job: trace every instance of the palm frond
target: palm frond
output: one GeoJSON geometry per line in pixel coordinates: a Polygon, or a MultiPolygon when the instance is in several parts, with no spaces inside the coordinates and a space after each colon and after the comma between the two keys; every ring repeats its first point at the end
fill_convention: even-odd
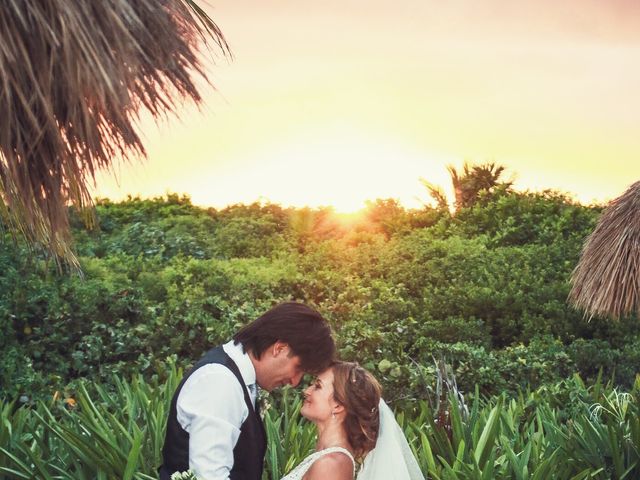
{"type": "Polygon", "coordinates": [[[448,199],[444,191],[441,187],[430,182],[423,178],[420,178],[420,181],[427,190],[432,199],[434,200],[438,209],[446,210],[449,208],[448,199]]]}
{"type": "Polygon", "coordinates": [[[146,109],[156,118],[177,112],[177,100],[186,98],[200,103],[201,97],[195,83],[195,76],[207,77],[198,55],[203,40],[212,39],[224,54],[229,54],[229,48],[219,28],[193,0],[107,0],[96,2],[81,0],[10,0],[0,4],[0,154],[0,213],[4,222],[31,241],[41,243],[58,258],[73,259],[69,244],[68,206],[73,205],[83,212],[93,205],[89,189],[98,170],[109,169],[117,161],[129,161],[144,156],[145,150],[137,130],[137,121],[141,110],[146,109]]]}
{"type": "Polygon", "coordinates": [[[572,287],[568,300],[576,307],[583,310],[587,316],[606,316],[616,319],[627,315],[640,313],[640,182],[636,182],[622,195],[610,203],[601,216],[595,229],[585,242],[579,262],[572,274],[572,287]]]}

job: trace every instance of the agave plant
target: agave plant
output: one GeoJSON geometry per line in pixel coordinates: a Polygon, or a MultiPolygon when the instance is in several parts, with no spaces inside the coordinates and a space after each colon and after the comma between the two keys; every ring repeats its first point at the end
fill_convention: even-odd
{"type": "MultiPolygon", "coordinates": [[[[523,392],[516,397],[481,398],[477,390],[465,398],[470,407],[468,413],[460,408],[458,396],[450,392],[447,398],[451,429],[449,433],[437,423],[438,413],[426,400],[410,408],[411,416],[397,410],[396,416],[426,477],[438,480],[472,480],[495,479],[541,480],[628,479],[640,478],[640,413],[639,409],[640,377],[630,393],[623,393],[599,381],[588,388],[577,376],[561,384],[523,392]]],[[[0,404],[0,476],[11,479],[126,479],[147,480],[156,478],[156,467],[160,464],[167,410],[181,374],[170,365],[164,381],[153,380],[148,382],[137,376],[129,382],[115,378],[111,387],[83,383],[74,393],[75,405],[57,400],[47,404],[17,407],[15,403],[0,404]]],[[[274,396],[262,411],[269,441],[264,480],[279,480],[313,450],[316,439],[314,427],[299,416],[301,398],[292,396],[292,391],[283,391],[281,398],[274,396]]],[[[186,478],[194,478],[192,473],[184,472],[186,478]]]]}
{"type": "Polygon", "coordinates": [[[603,394],[601,402],[588,406],[584,415],[578,417],[568,425],[555,425],[556,433],[563,438],[562,450],[564,454],[571,451],[571,456],[593,471],[593,478],[631,479],[640,477],[640,413],[637,402],[631,394],[621,393],[614,389],[603,394]]]}
{"type": "Polygon", "coordinates": [[[272,405],[265,409],[264,422],[268,440],[265,470],[270,479],[280,479],[292,469],[314,450],[316,439],[316,433],[313,424],[303,419],[300,414],[300,409],[302,405],[302,399],[299,395],[292,398],[293,392],[289,389],[285,389],[275,405],[272,405]]]}
{"type": "Polygon", "coordinates": [[[128,383],[114,376],[112,387],[108,389],[99,385],[90,385],[90,389],[81,382],[75,397],[75,408],[61,401],[54,401],[48,405],[41,403],[33,410],[23,407],[11,415],[7,405],[2,409],[3,425],[11,425],[8,429],[0,428],[0,439],[7,440],[8,448],[0,447],[0,472],[9,478],[30,479],[36,471],[38,479],[130,479],[145,480],[156,478],[156,470],[161,461],[161,450],[164,440],[164,430],[172,395],[182,374],[169,363],[165,383],[147,382],[138,376],[128,383]]]}

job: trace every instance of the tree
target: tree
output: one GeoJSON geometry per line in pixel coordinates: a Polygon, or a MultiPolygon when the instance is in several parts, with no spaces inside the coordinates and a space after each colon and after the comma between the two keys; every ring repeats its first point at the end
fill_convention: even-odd
{"type": "Polygon", "coordinates": [[[396,233],[410,229],[410,218],[406,211],[397,199],[387,198],[389,199],[377,199],[374,201],[367,201],[365,213],[366,219],[385,235],[387,239],[396,233]]]}
{"type": "Polygon", "coordinates": [[[448,210],[449,208],[448,198],[441,187],[436,185],[429,182],[426,179],[422,178],[420,180],[427,190],[429,194],[436,203],[436,208],[440,210],[448,210]]]}
{"type": "MultiPolygon", "coordinates": [[[[501,181],[500,178],[505,170],[504,166],[497,165],[493,162],[483,164],[473,165],[465,162],[461,173],[452,164],[447,167],[451,180],[454,192],[454,206],[456,210],[473,206],[479,198],[482,192],[493,193],[499,189],[506,191],[510,189],[513,181],[501,181]]],[[[436,202],[438,208],[443,209],[448,208],[449,202],[445,194],[441,188],[423,179],[421,181],[428,191],[430,195],[436,202]]]]}
{"type": "Polygon", "coordinates": [[[456,210],[462,208],[467,208],[473,205],[477,200],[480,192],[491,192],[499,186],[507,188],[511,186],[512,182],[500,182],[499,180],[505,169],[503,166],[499,166],[492,162],[478,165],[470,165],[465,162],[462,173],[460,173],[451,165],[447,167],[450,174],[455,196],[455,204],[456,210]]]}
{"type": "Polygon", "coordinates": [[[145,154],[144,146],[136,130],[136,121],[142,109],[146,109],[156,118],[176,112],[177,98],[187,98],[200,103],[201,98],[194,80],[194,73],[207,79],[198,56],[199,42],[211,37],[226,55],[229,51],[222,33],[208,15],[192,0],[132,0],[113,2],[70,0],[55,3],[38,0],[24,0],[0,4],[0,159],[0,219],[32,242],[39,242],[57,257],[75,261],[69,246],[68,204],[73,204],[86,214],[87,224],[92,222],[91,208],[92,202],[88,187],[99,169],[107,169],[118,159],[130,160],[145,154]]]}

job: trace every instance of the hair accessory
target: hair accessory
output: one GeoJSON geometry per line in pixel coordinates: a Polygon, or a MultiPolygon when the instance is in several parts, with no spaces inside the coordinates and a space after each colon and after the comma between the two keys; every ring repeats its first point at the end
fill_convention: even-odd
{"type": "Polygon", "coordinates": [[[355,383],[357,382],[356,373],[359,366],[358,364],[354,364],[351,368],[350,372],[351,382],[351,383],[355,383]]]}

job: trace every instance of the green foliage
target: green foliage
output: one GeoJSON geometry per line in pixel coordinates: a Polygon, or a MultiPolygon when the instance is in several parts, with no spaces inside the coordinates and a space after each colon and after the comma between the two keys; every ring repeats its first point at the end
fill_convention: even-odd
{"type": "Polygon", "coordinates": [[[138,375],[128,383],[113,375],[109,387],[81,382],[75,391],[67,391],[62,397],[58,391],[50,402],[40,402],[32,407],[15,408],[13,404],[1,404],[0,445],[0,470],[4,478],[27,479],[35,478],[50,479],[84,479],[89,478],[146,480],[156,478],[155,473],[161,461],[161,452],[171,398],[181,377],[181,371],[176,370],[174,362],[162,363],[162,369],[148,384],[138,375]]]}
{"type": "Polygon", "coordinates": [[[640,368],[640,324],[632,318],[615,323],[595,319],[588,323],[566,304],[571,270],[577,261],[582,241],[594,226],[600,208],[580,206],[559,193],[520,193],[498,188],[480,192],[470,207],[459,209],[453,217],[444,209],[407,210],[391,199],[373,201],[359,218],[342,219],[329,209],[286,209],[270,204],[235,205],[221,210],[195,208],[187,197],[173,195],[148,201],[134,198],[118,203],[101,200],[96,208],[101,228],[87,232],[77,220],[74,231],[84,277],[57,274],[52,266],[6,236],[0,244],[0,329],[0,388],[5,398],[43,398],[79,377],[107,382],[113,373],[151,375],[158,361],[176,354],[182,367],[192,362],[211,346],[227,340],[233,332],[279,301],[300,300],[315,306],[332,322],[342,357],[360,362],[380,377],[389,398],[422,398],[434,390],[433,358],[444,358],[453,365],[461,389],[471,392],[476,384],[487,395],[557,382],[576,371],[591,379],[600,372],[629,388],[640,368]]]}
{"type": "Polygon", "coordinates": [[[287,227],[287,213],[276,205],[270,205],[262,206],[255,203],[249,206],[241,205],[235,205],[214,213],[213,216],[216,223],[214,243],[214,250],[217,256],[225,258],[243,257],[269,257],[285,249],[284,233],[287,227]]]}
{"type": "Polygon", "coordinates": [[[471,238],[480,235],[486,235],[492,245],[497,246],[557,243],[559,248],[566,254],[573,254],[572,249],[580,247],[586,235],[592,231],[601,210],[599,207],[586,207],[572,201],[566,196],[553,191],[545,191],[541,193],[519,192],[510,192],[484,198],[482,203],[469,208],[460,209],[455,216],[444,220],[442,227],[448,236],[457,235],[471,238]]]}
{"type": "Polygon", "coordinates": [[[598,383],[587,389],[578,377],[571,381],[556,384],[554,394],[545,389],[520,395],[509,401],[502,396],[483,402],[478,396],[468,397],[472,404],[468,415],[461,415],[454,397],[450,398],[453,429],[449,435],[438,426],[428,405],[420,403],[415,418],[404,421],[404,429],[425,472],[430,478],[453,479],[501,479],[636,478],[640,472],[637,385],[631,394],[624,394],[598,383]],[[564,392],[571,392],[571,401],[564,401],[564,392]]]}
{"type": "MultiPolygon", "coordinates": [[[[426,400],[396,405],[396,416],[426,477],[437,479],[567,479],[571,478],[630,479],[640,476],[640,403],[640,376],[629,394],[598,382],[588,387],[577,377],[533,391],[520,391],[512,399],[502,395],[487,399],[476,393],[462,397],[452,395],[445,399],[450,414],[449,429],[437,421],[437,410],[426,400]],[[467,402],[471,408],[460,408],[460,402],[467,402]]],[[[146,383],[139,375],[128,382],[114,376],[108,386],[82,382],[75,389],[49,401],[18,408],[14,403],[0,403],[0,471],[4,478],[15,479],[154,479],[160,462],[167,411],[181,375],[172,360],[162,363],[159,373],[146,383]]],[[[263,480],[279,480],[315,448],[315,427],[300,416],[301,398],[286,389],[279,398],[268,397],[262,409],[269,442],[263,480]]],[[[195,478],[187,473],[181,478],[195,478]]]]}
{"type": "Polygon", "coordinates": [[[316,432],[312,425],[301,417],[300,410],[302,403],[302,396],[293,397],[291,390],[285,389],[277,400],[277,408],[267,405],[264,421],[267,439],[266,477],[273,479],[280,479],[297,465],[301,460],[314,451],[316,440],[316,432]]]}
{"type": "MultiPolygon", "coordinates": [[[[197,208],[188,198],[175,195],[150,200],[100,201],[96,209],[100,227],[88,232],[72,211],[75,241],[84,275],[58,274],[53,265],[2,232],[0,246],[0,472],[8,478],[153,479],[159,460],[168,403],[179,378],[179,371],[279,301],[300,300],[317,307],[333,325],[342,358],[360,362],[383,383],[385,398],[398,409],[398,417],[426,474],[433,479],[536,479],[639,478],[640,322],[628,317],[617,323],[596,319],[589,322],[566,305],[570,276],[584,240],[596,223],[601,207],[579,205],[557,192],[516,193],[498,179],[502,171],[488,164],[483,169],[459,176],[467,195],[453,216],[446,208],[406,210],[391,198],[369,203],[361,216],[345,220],[330,209],[286,209],[270,204],[235,205],[221,210],[197,208]],[[442,373],[433,365],[443,359],[463,396],[442,397],[442,373]]],[[[270,443],[265,478],[279,479],[314,448],[315,431],[298,413],[300,401],[287,391],[270,397],[263,410],[270,443]]]]}

